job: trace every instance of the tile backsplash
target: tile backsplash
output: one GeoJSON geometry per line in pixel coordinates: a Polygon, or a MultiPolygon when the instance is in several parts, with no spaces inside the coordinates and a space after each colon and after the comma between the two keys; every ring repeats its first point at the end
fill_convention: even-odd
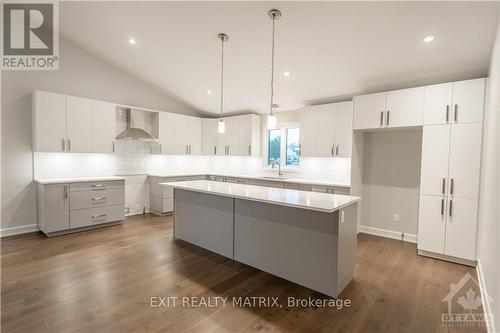
{"type": "MultiPolygon", "coordinates": [[[[64,153],[34,153],[34,177],[39,178],[58,178],[96,176],[127,175],[181,173],[205,173],[252,174],[273,173],[277,172],[266,167],[261,157],[194,156],[174,155],[151,155],[151,143],[129,140],[117,141],[115,154],[86,154],[64,153]]],[[[346,183],[350,183],[350,158],[302,158],[300,169],[287,169],[283,172],[295,178],[300,178],[316,180],[326,180],[346,183]]]]}

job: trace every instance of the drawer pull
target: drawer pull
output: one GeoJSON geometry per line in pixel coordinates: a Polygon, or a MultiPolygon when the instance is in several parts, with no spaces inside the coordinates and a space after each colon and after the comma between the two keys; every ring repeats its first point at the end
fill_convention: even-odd
{"type": "Polygon", "coordinates": [[[106,217],[106,214],[99,214],[97,215],[93,215],[92,218],[94,219],[104,217],[106,217]]]}
{"type": "Polygon", "coordinates": [[[104,200],[107,198],[105,197],[96,197],[91,199],[93,200],[91,201],[97,201],[104,200]]]}
{"type": "Polygon", "coordinates": [[[105,189],[106,185],[102,184],[93,184],[92,187],[93,190],[100,190],[105,189]]]}

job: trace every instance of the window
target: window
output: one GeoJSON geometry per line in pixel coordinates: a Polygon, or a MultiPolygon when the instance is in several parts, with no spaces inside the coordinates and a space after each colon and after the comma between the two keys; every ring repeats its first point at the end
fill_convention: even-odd
{"type": "Polygon", "coordinates": [[[286,128],[286,165],[298,166],[300,161],[299,148],[299,128],[286,128]]]}
{"type": "Polygon", "coordinates": [[[279,162],[282,167],[291,166],[299,166],[300,161],[299,148],[299,127],[287,127],[285,128],[268,130],[268,159],[267,164],[272,165],[274,161],[279,162]],[[281,156],[285,157],[282,161],[281,156]]]}
{"type": "Polygon", "coordinates": [[[280,129],[272,129],[274,130],[269,130],[268,152],[268,165],[272,165],[273,163],[274,162],[280,160],[281,152],[281,133],[280,129]]]}

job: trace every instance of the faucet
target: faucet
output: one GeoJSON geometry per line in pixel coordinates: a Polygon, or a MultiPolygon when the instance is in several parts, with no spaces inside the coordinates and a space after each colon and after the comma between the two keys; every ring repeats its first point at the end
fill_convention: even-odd
{"type": "Polygon", "coordinates": [[[272,167],[274,170],[276,162],[278,165],[278,176],[282,176],[284,175],[281,170],[281,166],[280,159],[274,159],[272,162],[272,167]]]}

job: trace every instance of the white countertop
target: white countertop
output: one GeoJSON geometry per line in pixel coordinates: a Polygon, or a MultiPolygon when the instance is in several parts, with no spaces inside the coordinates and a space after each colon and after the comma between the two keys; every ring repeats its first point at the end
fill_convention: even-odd
{"type": "Polygon", "coordinates": [[[288,177],[280,178],[268,178],[273,176],[262,174],[256,174],[252,175],[244,174],[222,173],[205,173],[201,172],[199,173],[181,173],[149,174],[149,176],[154,177],[164,178],[177,177],[200,176],[212,176],[229,177],[249,179],[260,180],[274,182],[282,182],[300,184],[306,184],[322,186],[339,187],[344,187],[349,188],[351,184],[332,181],[324,180],[315,180],[299,178],[288,177]]]}
{"type": "Polygon", "coordinates": [[[275,188],[259,186],[202,180],[196,180],[194,181],[187,181],[164,183],[160,183],[160,185],[169,186],[176,188],[198,192],[255,201],[317,211],[331,213],[361,200],[361,198],[353,196],[340,195],[288,189],[275,188]]]}
{"type": "Polygon", "coordinates": [[[34,182],[41,184],[57,184],[70,183],[89,182],[108,181],[125,180],[125,178],[124,177],[112,176],[109,176],[105,177],[84,177],[62,178],[34,178],[34,182]]]}

